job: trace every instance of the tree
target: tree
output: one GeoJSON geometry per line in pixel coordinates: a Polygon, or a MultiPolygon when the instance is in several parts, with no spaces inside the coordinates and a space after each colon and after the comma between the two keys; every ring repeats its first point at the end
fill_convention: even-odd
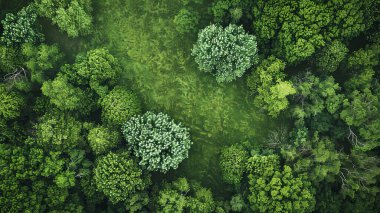
{"type": "Polygon", "coordinates": [[[230,82],[243,75],[246,70],[256,63],[257,59],[257,44],[255,36],[250,35],[244,32],[244,29],[240,26],[230,25],[223,29],[223,27],[215,25],[211,25],[200,31],[197,41],[192,50],[192,55],[195,56],[195,60],[201,71],[212,73],[216,78],[217,82],[221,83],[224,82],[230,82]]]}
{"type": "Polygon", "coordinates": [[[128,144],[134,155],[140,159],[139,165],[144,167],[151,171],[158,171],[166,173],[169,169],[173,168],[176,169],[181,161],[188,157],[188,151],[192,143],[189,134],[188,129],[184,127],[180,124],[176,124],[169,116],[162,113],[155,114],[152,112],[147,112],[143,115],[138,115],[131,118],[123,124],[122,131],[124,136],[128,144]]]}
{"type": "Polygon", "coordinates": [[[255,155],[248,160],[249,182],[250,187],[249,188],[250,194],[248,198],[250,204],[253,211],[264,212],[309,212],[313,211],[315,203],[313,190],[307,176],[301,175],[297,178],[289,166],[285,165],[282,171],[279,167],[279,159],[276,155],[260,156],[255,155]]]}
{"type": "Polygon", "coordinates": [[[43,147],[49,150],[67,150],[71,148],[78,147],[82,141],[81,130],[82,132],[82,124],[71,116],[67,114],[58,112],[47,114],[41,118],[39,123],[36,126],[37,139],[37,143],[43,147]]]}
{"type": "Polygon", "coordinates": [[[53,23],[58,25],[59,28],[67,33],[69,37],[77,37],[80,35],[85,35],[89,34],[92,30],[92,20],[91,13],[92,11],[91,0],[72,0],[68,1],[64,0],[35,0],[35,6],[37,10],[40,15],[51,19],[53,23]]]}
{"type": "Polygon", "coordinates": [[[291,64],[295,64],[304,60],[314,54],[316,50],[325,45],[325,40],[322,33],[324,28],[327,26],[331,18],[327,10],[325,5],[309,0],[290,0],[280,0],[282,1],[274,0],[267,1],[265,0],[260,0],[253,6],[253,26],[254,32],[257,37],[260,44],[263,45],[263,50],[268,49],[267,54],[273,54],[291,64]]]}
{"type": "Polygon", "coordinates": [[[198,183],[194,182],[190,184],[185,178],[180,178],[167,185],[159,192],[157,201],[157,205],[158,212],[199,212],[203,213],[212,212],[215,208],[215,204],[210,190],[202,187],[198,183]]]}
{"type": "Polygon", "coordinates": [[[97,165],[94,171],[96,187],[101,191],[109,198],[112,203],[125,202],[132,196],[135,194],[141,193],[149,184],[149,177],[144,177],[143,173],[134,160],[130,157],[128,152],[115,153],[111,152],[97,160],[97,165]]]}
{"type": "Polygon", "coordinates": [[[177,15],[175,16],[173,21],[176,27],[176,29],[179,33],[183,34],[188,32],[192,32],[196,30],[199,20],[199,15],[186,9],[181,9],[177,15]]]}
{"type": "Polygon", "coordinates": [[[116,87],[108,93],[104,98],[100,100],[100,104],[102,108],[102,118],[104,122],[114,125],[121,125],[133,116],[140,112],[140,107],[136,95],[126,90],[121,87],[116,87]]]}
{"type": "Polygon", "coordinates": [[[5,84],[0,84],[0,119],[11,120],[9,119],[14,119],[20,116],[20,112],[22,108],[24,105],[24,99],[18,94],[6,88],[5,84]]]}
{"type": "Polygon", "coordinates": [[[243,176],[243,174],[245,170],[245,165],[248,157],[248,153],[243,149],[234,145],[223,149],[220,158],[220,166],[222,170],[223,178],[227,183],[234,184],[236,185],[239,184],[243,176]]]}
{"type": "Polygon", "coordinates": [[[267,59],[263,60],[262,62],[248,78],[246,83],[253,93],[257,93],[254,102],[257,107],[265,109],[270,116],[276,117],[282,110],[286,109],[289,103],[287,99],[287,96],[294,94],[296,91],[292,84],[288,81],[284,81],[285,75],[283,71],[285,68],[285,63],[278,59],[272,56],[267,59]]]}
{"type": "Polygon", "coordinates": [[[90,147],[95,154],[102,154],[107,152],[111,149],[117,146],[118,142],[119,144],[120,137],[118,132],[114,131],[102,126],[98,127],[96,127],[90,130],[88,135],[88,139],[90,147]]]}
{"type": "Polygon", "coordinates": [[[30,6],[20,10],[16,15],[11,13],[7,14],[4,20],[1,21],[3,28],[3,33],[1,37],[0,41],[4,43],[8,46],[15,45],[19,45],[25,43],[36,43],[42,40],[44,36],[37,31],[36,23],[37,14],[33,10],[30,6]]]}
{"type": "Polygon", "coordinates": [[[339,65],[343,60],[348,52],[348,48],[341,42],[335,39],[332,43],[327,46],[323,48],[319,54],[317,54],[316,63],[318,69],[323,72],[330,73],[334,72],[338,69],[339,65]]]}
{"type": "Polygon", "coordinates": [[[98,48],[87,52],[86,55],[77,55],[75,63],[70,71],[76,73],[69,73],[70,78],[78,84],[87,84],[102,97],[108,93],[108,87],[112,86],[116,83],[118,74],[120,75],[121,69],[116,58],[111,55],[107,49],[103,48],[98,48]]]}
{"type": "Polygon", "coordinates": [[[28,69],[31,73],[31,77],[32,81],[37,81],[35,82],[41,83],[46,80],[50,73],[45,72],[54,68],[56,64],[60,61],[63,56],[60,52],[57,45],[51,45],[42,44],[38,46],[35,46],[29,43],[22,46],[22,53],[26,58],[25,64],[28,69]]]}
{"type": "Polygon", "coordinates": [[[1,73],[7,74],[12,72],[18,69],[23,65],[23,62],[24,60],[22,56],[19,52],[19,49],[15,47],[11,46],[7,46],[3,45],[0,44],[0,73],[3,74],[1,73]]]}
{"type": "Polygon", "coordinates": [[[345,121],[347,125],[352,126],[360,126],[372,116],[377,113],[378,109],[378,97],[372,94],[371,90],[367,88],[362,91],[362,92],[357,90],[353,91],[350,95],[343,100],[343,108],[340,114],[341,119],[345,121]]]}
{"type": "Polygon", "coordinates": [[[295,100],[296,104],[293,109],[293,112],[296,118],[300,119],[313,117],[321,113],[325,110],[331,114],[335,113],[340,109],[343,99],[344,98],[342,94],[339,94],[340,88],[339,84],[335,82],[334,78],[330,76],[323,80],[313,75],[309,72],[306,73],[300,77],[296,77],[293,81],[296,88],[297,92],[295,96],[295,100]]]}
{"type": "Polygon", "coordinates": [[[50,98],[50,102],[55,105],[62,110],[70,110],[79,109],[83,106],[85,98],[85,93],[79,88],[74,87],[73,85],[68,82],[67,77],[63,75],[60,75],[53,80],[54,81],[49,80],[44,82],[41,89],[44,95],[50,98]]]}

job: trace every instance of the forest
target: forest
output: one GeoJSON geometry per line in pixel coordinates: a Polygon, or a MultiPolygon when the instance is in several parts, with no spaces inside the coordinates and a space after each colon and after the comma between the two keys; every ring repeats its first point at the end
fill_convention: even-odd
{"type": "Polygon", "coordinates": [[[225,213],[242,212],[339,213],[376,213],[380,211],[380,0],[0,0],[0,213],[21,212],[100,212],[225,213]]]}

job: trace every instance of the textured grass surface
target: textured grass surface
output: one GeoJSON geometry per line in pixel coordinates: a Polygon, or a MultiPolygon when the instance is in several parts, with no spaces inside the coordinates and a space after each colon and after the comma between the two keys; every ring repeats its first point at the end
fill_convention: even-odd
{"type": "MultiPolygon", "coordinates": [[[[226,191],[226,185],[222,183],[218,160],[220,149],[224,146],[243,142],[254,147],[262,142],[268,130],[274,127],[273,122],[257,109],[253,107],[252,101],[245,87],[245,77],[232,83],[222,85],[217,83],[212,76],[200,72],[190,55],[190,50],[196,39],[196,33],[185,35],[179,35],[174,28],[172,20],[182,6],[173,4],[175,1],[163,0],[159,1],[153,0],[137,1],[107,0],[96,3],[94,13],[97,32],[91,36],[91,42],[86,37],[80,42],[83,49],[90,47],[107,47],[118,58],[125,70],[119,84],[128,84],[139,96],[143,100],[144,110],[161,111],[167,113],[177,121],[181,122],[190,129],[194,143],[190,151],[190,157],[181,164],[178,170],[170,172],[165,176],[170,178],[181,177],[202,181],[205,186],[211,187],[216,195],[222,196],[226,191]]],[[[54,39],[63,46],[72,45],[67,39],[54,39]]],[[[200,8],[199,13],[204,14],[205,5],[194,5],[193,8],[200,8]]],[[[202,17],[202,27],[208,25],[208,17],[202,17]]],[[[161,175],[155,175],[156,180],[160,180],[161,175]]],[[[70,54],[70,48],[66,47],[66,53],[70,54]]],[[[74,46],[71,51],[76,52],[74,46]]]]}

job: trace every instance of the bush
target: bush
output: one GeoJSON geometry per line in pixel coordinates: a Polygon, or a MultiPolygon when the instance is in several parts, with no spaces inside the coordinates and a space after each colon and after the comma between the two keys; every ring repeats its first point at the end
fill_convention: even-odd
{"type": "Polygon", "coordinates": [[[120,87],[116,87],[101,100],[102,112],[102,120],[110,124],[120,125],[134,115],[140,112],[140,108],[139,103],[136,96],[132,93],[120,87]]]}
{"type": "Polygon", "coordinates": [[[162,113],[155,114],[151,112],[147,112],[146,114],[133,117],[125,123],[122,129],[125,138],[130,148],[136,156],[140,158],[139,164],[151,171],[158,171],[166,173],[171,168],[177,168],[179,163],[183,160],[188,157],[188,151],[192,143],[187,129],[180,124],[176,124],[169,116],[162,113]]]}
{"type": "Polygon", "coordinates": [[[230,82],[243,75],[246,70],[256,63],[257,57],[257,44],[255,36],[247,34],[241,26],[230,25],[224,29],[220,26],[215,25],[211,25],[199,32],[198,39],[192,50],[192,55],[195,56],[195,60],[201,71],[210,72],[216,77],[217,82],[230,82]]]}
{"type": "Polygon", "coordinates": [[[127,152],[125,152],[118,154],[112,152],[101,158],[100,158],[94,171],[95,175],[95,181],[97,188],[105,194],[109,198],[112,203],[116,203],[122,201],[127,201],[127,199],[143,190],[147,187],[148,183],[147,181],[144,181],[142,172],[140,168],[138,168],[137,164],[132,160],[127,152]]]}

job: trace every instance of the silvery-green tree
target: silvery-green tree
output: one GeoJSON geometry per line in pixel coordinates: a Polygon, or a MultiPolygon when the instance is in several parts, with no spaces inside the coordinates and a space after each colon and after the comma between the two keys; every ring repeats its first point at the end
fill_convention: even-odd
{"type": "Polygon", "coordinates": [[[230,82],[243,75],[246,70],[256,63],[257,59],[257,44],[255,36],[247,34],[241,26],[230,25],[225,28],[217,25],[211,25],[200,31],[197,41],[192,50],[192,55],[195,56],[195,61],[199,66],[200,70],[211,73],[215,76],[218,83],[225,82],[230,82]]]}
{"type": "Polygon", "coordinates": [[[138,115],[131,118],[123,125],[122,132],[130,148],[136,157],[140,159],[139,164],[151,171],[158,171],[166,173],[169,169],[178,167],[178,164],[188,157],[188,151],[192,143],[190,137],[188,129],[179,124],[175,123],[168,115],[161,113],[156,114],[152,112],[147,112],[143,115],[138,115]]]}

